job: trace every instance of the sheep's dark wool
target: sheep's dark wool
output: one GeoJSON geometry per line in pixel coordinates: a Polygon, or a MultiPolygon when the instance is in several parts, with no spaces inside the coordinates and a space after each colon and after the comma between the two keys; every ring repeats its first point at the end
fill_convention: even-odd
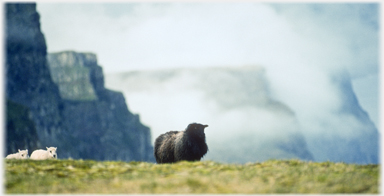
{"type": "Polygon", "coordinates": [[[154,155],[156,159],[157,163],[172,163],[183,160],[190,161],[198,161],[208,152],[208,147],[205,141],[205,136],[204,129],[209,126],[196,123],[192,123],[188,125],[185,131],[170,131],[163,134],[156,138],[154,148],[154,155]]]}

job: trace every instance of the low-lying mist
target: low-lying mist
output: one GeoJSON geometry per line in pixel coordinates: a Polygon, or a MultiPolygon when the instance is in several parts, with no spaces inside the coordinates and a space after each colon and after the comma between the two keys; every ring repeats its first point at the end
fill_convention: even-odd
{"type": "MultiPolygon", "coordinates": [[[[124,92],[129,109],[140,115],[141,121],[152,129],[152,141],[161,134],[173,130],[184,130],[189,123],[196,122],[210,125],[206,130],[207,142],[210,150],[205,159],[227,162],[238,162],[261,161],[273,158],[296,158],[308,160],[325,161],[327,160],[364,163],[377,161],[377,142],[370,138],[368,142],[365,138],[377,135],[377,131],[372,122],[364,116],[359,116],[357,112],[363,112],[357,102],[353,100],[342,100],[343,95],[350,93],[351,89],[341,88],[335,84],[329,83],[333,91],[323,91],[333,97],[335,103],[347,102],[343,104],[322,104],[320,94],[296,97],[301,100],[304,107],[312,105],[305,100],[315,96],[312,100],[318,111],[309,112],[310,108],[306,111],[295,111],[283,102],[278,101],[271,97],[269,81],[265,74],[266,70],[259,66],[246,66],[242,67],[227,67],[184,69],[178,69],[151,71],[140,71],[106,75],[106,87],[124,92]],[[356,110],[341,110],[341,105],[346,105],[356,110]],[[356,146],[352,149],[360,148],[355,153],[349,146],[356,146]]],[[[350,83],[350,79],[346,78],[342,82],[350,83]]]]}

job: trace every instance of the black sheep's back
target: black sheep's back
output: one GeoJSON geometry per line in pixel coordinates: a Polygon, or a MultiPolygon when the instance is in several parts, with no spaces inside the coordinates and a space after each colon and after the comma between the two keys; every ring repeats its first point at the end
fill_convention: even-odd
{"type": "Polygon", "coordinates": [[[170,131],[163,134],[156,138],[155,142],[154,151],[154,155],[157,163],[170,163],[175,162],[174,155],[175,145],[175,141],[176,135],[181,131],[170,131]]]}
{"type": "Polygon", "coordinates": [[[205,141],[205,137],[196,137],[196,135],[192,133],[188,132],[183,132],[183,134],[180,138],[176,138],[175,145],[175,161],[187,160],[188,161],[198,161],[207,153],[208,149],[208,147],[205,141]]]}
{"type": "Polygon", "coordinates": [[[208,152],[208,147],[205,141],[205,136],[204,129],[209,126],[196,123],[192,123],[183,131],[171,131],[160,135],[155,141],[154,149],[154,153],[157,163],[171,163],[184,160],[189,161],[198,161],[208,152]]]}

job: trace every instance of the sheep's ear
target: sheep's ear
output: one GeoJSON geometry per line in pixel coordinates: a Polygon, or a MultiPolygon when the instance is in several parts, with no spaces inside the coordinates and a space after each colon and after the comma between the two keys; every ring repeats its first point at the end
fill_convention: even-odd
{"type": "Polygon", "coordinates": [[[204,125],[203,124],[204,128],[208,127],[208,125],[204,125]]]}
{"type": "Polygon", "coordinates": [[[46,147],[47,149],[48,151],[48,147],[46,147]]]}
{"type": "Polygon", "coordinates": [[[20,149],[17,150],[20,152],[20,149]]]}

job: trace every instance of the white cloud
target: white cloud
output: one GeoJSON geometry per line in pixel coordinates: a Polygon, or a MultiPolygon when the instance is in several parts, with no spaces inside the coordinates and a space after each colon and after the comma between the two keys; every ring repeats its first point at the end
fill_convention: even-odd
{"type": "Polygon", "coordinates": [[[155,4],[151,3],[109,4],[92,4],[38,3],[38,9],[41,14],[42,28],[46,35],[49,51],[69,49],[92,51],[98,54],[99,62],[103,65],[106,72],[113,72],[125,70],[183,66],[206,66],[227,64],[234,65],[262,63],[266,66],[279,65],[296,66],[288,63],[302,62],[310,65],[317,64],[328,68],[344,66],[348,66],[352,68],[351,72],[377,71],[378,45],[373,42],[377,42],[378,34],[372,27],[362,21],[360,10],[368,6],[362,7],[346,5],[334,5],[318,6],[321,11],[317,11],[307,4],[281,6],[283,11],[276,12],[271,6],[265,4],[249,3],[177,3],[155,4]],[[118,14],[113,14],[115,9],[118,14]]]}
{"type": "MultiPolygon", "coordinates": [[[[156,69],[174,67],[204,67],[209,66],[257,64],[266,67],[267,75],[271,83],[271,89],[275,98],[285,103],[300,115],[317,117],[315,111],[325,111],[330,112],[340,105],[340,101],[331,81],[330,76],[345,68],[356,78],[363,77],[370,74],[377,74],[378,66],[378,33],[375,24],[375,8],[366,4],[346,4],[310,5],[306,4],[284,5],[275,9],[266,4],[245,2],[241,3],[140,3],[125,5],[118,9],[119,4],[92,4],[38,3],[38,10],[41,15],[42,29],[45,35],[49,51],[70,50],[95,52],[106,73],[139,69],[156,69]]],[[[377,108],[378,103],[365,101],[362,105],[368,108],[377,108]]],[[[377,91],[373,91],[368,94],[358,94],[362,97],[376,96],[377,91]]],[[[367,88],[366,84],[355,88],[367,88]]],[[[370,115],[377,115],[374,111],[370,115]]]]}

